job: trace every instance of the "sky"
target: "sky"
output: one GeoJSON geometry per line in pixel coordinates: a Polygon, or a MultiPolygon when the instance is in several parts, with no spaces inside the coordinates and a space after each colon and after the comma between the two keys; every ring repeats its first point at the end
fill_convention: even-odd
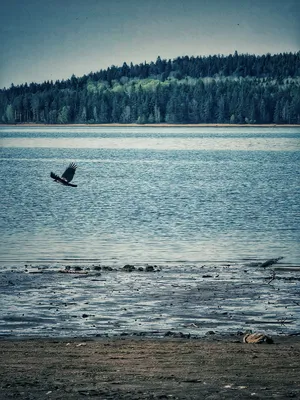
{"type": "Polygon", "coordinates": [[[70,78],[73,74],[77,77],[116,65],[156,61],[158,55],[163,59],[172,59],[182,56],[201,56],[217,54],[231,55],[236,49],[239,53],[262,54],[268,53],[295,52],[300,51],[300,0],[64,0],[8,0],[1,5],[0,22],[0,88],[27,83],[70,78]]]}

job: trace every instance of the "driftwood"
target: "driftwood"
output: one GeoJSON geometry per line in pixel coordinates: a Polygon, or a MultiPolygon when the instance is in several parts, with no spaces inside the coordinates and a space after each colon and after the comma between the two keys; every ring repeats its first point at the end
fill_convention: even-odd
{"type": "Polygon", "coordinates": [[[279,258],[270,259],[259,265],[259,267],[261,267],[265,268],[272,265],[277,263],[280,260],[284,258],[282,257],[277,257],[279,258]]]}
{"type": "Polygon", "coordinates": [[[274,270],[272,271],[272,275],[268,283],[269,285],[274,279],[275,281],[276,275],[276,274],[274,270]]]}
{"type": "Polygon", "coordinates": [[[257,344],[266,343],[270,344],[274,343],[272,338],[262,333],[251,333],[253,334],[247,333],[243,338],[243,342],[246,343],[250,343],[257,344]]]}

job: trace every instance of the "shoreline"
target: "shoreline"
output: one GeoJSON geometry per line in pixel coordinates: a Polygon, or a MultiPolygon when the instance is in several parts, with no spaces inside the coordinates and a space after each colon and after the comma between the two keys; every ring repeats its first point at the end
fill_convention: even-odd
{"type": "Polygon", "coordinates": [[[241,128],[249,128],[247,127],[256,128],[287,128],[300,127],[300,124],[246,124],[220,124],[216,123],[206,124],[133,124],[122,124],[118,123],[104,124],[47,124],[37,123],[39,124],[31,123],[19,123],[15,124],[0,124],[0,127],[141,127],[166,128],[172,127],[177,128],[177,127],[188,128],[222,128],[226,127],[241,128]]]}
{"type": "MultiPolygon", "coordinates": [[[[176,331],[172,329],[171,331],[163,332],[159,335],[155,332],[124,332],[116,334],[109,334],[107,333],[90,335],[83,335],[77,334],[66,336],[60,336],[56,335],[50,336],[26,335],[28,336],[8,335],[0,336],[0,350],[4,343],[55,343],[83,342],[88,343],[123,342],[132,342],[136,343],[145,342],[161,343],[170,342],[177,342],[182,343],[186,342],[199,343],[216,343],[225,344],[232,343],[241,344],[246,347],[255,345],[259,347],[265,346],[269,343],[252,344],[254,343],[244,343],[243,338],[247,331],[232,331],[221,333],[217,331],[208,330],[206,333],[197,335],[184,333],[178,330],[176,331]]],[[[252,332],[263,334],[274,340],[270,345],[291,345],[299,343],[300,347],[300,332],[290,333],[281,333],[267,334],[264,329],[252,332]]]]}
{"type": "Polygon", "coordinates": [[[233,336],[222,340],[209,337],[200,340],[172,339],[168,338],[163,340],[136,338],[124,338],[92,340],[79,338],[71,339],[45,339],[18,341],[0,340],[0,400],[6,400],[18,398],[36,400],[54,399],[75,400],[84,398],[107,399],[145,400],[156,399],[217,399],[221,400],[244,399],[273,399],[300,398],[300,366],[299,362],[300,352],[300,338],[274,338],[275,343],[255,345],[242,343],[241,336],[233,336]]]}
{"type": "Polygon", "coordinates": [[[68,265],[25,265],[21,268],[8,266],[2,269],[1,275],[3,312],[0,321],[0,339],[53,338],[83,337],[88,338],[147,338],[160,339],[175,338],[198,339],[208,336],[223,338],[246,330],[261,331],[272,336],[297,335],[300,331],[298,303],[294,301],[300,286],[299,268],[287,269],[281,264],[273,266],[275,272],[260,267],[261,263],[237,265],[227,263],[192,266],[137,265],[127,264],[123,266],[102,264],[81,265],[69,263],[68,265]],[[58,287],[63,288],[56,297],[58,287]]]}

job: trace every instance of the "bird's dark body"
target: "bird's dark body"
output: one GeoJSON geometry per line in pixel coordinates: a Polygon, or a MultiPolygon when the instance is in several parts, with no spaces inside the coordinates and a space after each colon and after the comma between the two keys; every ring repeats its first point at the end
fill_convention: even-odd
{"type": "Polygon", "coordinates": [[[77,187],[77,185],[73,184],[70,183],[53,173],[51,172],[50,176],[56,181],[62,183],[64,185],[68,186],[77,187]]]}
{"type": "Polygon", "coordinates": [[[77,167],[75,163],[71,163],[65,171],[61,177],[52,172],[50,173],[50,177],[55,180],[53,181],[59,182],[64,185],[73,187],[77,187],[77,185],[75,184],[71,184],[70,182],[73,178],[77,167]]]}

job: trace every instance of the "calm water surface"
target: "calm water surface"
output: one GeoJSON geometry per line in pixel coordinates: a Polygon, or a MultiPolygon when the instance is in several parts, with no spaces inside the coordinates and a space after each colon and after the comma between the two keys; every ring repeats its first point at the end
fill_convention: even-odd
{"type": "Polygon", "coordinates": [[[1,228],[0,261],[47,261],[67,259],[95,259],[108,262],[198,262],[255,259],[283,256],[287,263],[299,263],[300,257],[299,243],[300,231],[299,186],[300,128],[118,128],[114,127],[88,128],[53,127],[49,128],[1,127],[0,131],[1,149],[0,167],[1,177],[1,228]],[[71,188],[52,182],[49,176],[51,171],[61,174],[71,160],[79,164],[74,181],[79,187],[71,188]]]}

